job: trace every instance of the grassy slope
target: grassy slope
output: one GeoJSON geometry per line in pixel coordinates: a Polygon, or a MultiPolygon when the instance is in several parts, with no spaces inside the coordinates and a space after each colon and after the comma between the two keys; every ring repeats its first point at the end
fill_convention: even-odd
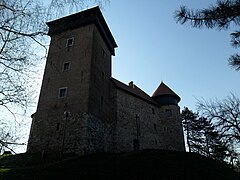
{"type": "Polygon", "coordinates": [[[47,159],[42,160],[40,154],[25,154],[2,157],[0,160],[0,165],[3,169],[0,169],[0,179],[8,179],[12,180],[17,179],[69,179],[67,180],[74,179],[128,179],[134,180],[149,179],[182,179],[186,180],[201,179],[214,179],[221,180],[219,179],[239,180],[240,176],[232,170],[228,168],[225,164],[219,163],[211,159],[191,153],[155,150],[145,150],[140,152],[130,153],[113,154],[105,153],[79,157],[66,160],[61,163],[56,163],[54,162],[60,158],[58,156],[48,155],[47,159]]]}

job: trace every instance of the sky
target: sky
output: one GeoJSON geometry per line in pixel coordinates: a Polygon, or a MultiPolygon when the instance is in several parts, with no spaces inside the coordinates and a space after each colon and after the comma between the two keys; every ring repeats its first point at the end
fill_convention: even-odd
{"type": "Polygon", "coordinates": [[[127,84],[132,80],[139,87],[151,96],[162,81],[178,94],[181,98],[180,106],[182,110],[185,105],[194,111],[197,100],[204,98],[206,100],[217,98],[222,99],[226,98],[230,93],[234,93],[239,96],[240,83],[238,83],[239,73],[228,66],[228,58],[238,50],[230,46],[230,33],[236,29],[236,27],[226,31],[219,31],[215,29],[196,29],[191,27],[190,24],[182,25],[176,22],[174,18],[174,13],[180,6],[185,5],[190,8],[203,8],[208,7],[216,2],[212,0],[200,0],[196,1],[188,0],[152,0],[148,1],[144,0],[130,0],[112,1],[103,7],[103,14],[108,25],[118,45],[116,49],[116,54],[113,58],[113,77],[127,84]]]}
{"type": "MultiPolygon", "coordinates": [[[[151,96],[162,81],[181,97],[180,105],[181,110],[186,106],[196,112],[195,105],[198,99],[203,99],[209,100],[214,98],[223,99],[227,97],[231,92],[240,97],[240,83],[238,83],[239,73],[228,66],[228,58],[238,51],[230,45],[230,32],[236,30],[236,27],[226,31],[220,31],[213,29],[197,29],[193,28],[188,24],[185,25],[177,24],[174,18],[174,13],[181,5],[185,5],[190,8],[202,8],[207,7],[216,2],[215,0],[151,0],[109,0],[109,3],[104,4],[102,12],[107,23],[117,43],[118,47],[112,61],[112,76],[126,84],[131,81],[151,96]]],[[[33,114],[37,108],[32,107],[29,114],[33,114]]],[[[42,63],[42,71],[43,73],[45,61],[42,63]]],[[[40,84],[35,91],[40,92],[40,84]]],[[[40,79],[44,76],[40,73],[40,79]]],[[[89,8],[94,6],[92,4],[89,8]]],[[[38,100],[36,95],[36,102],[38,100]]]]}
{"type": "MultiPolygon", "coordinates": [[[[102,12],[107,23],[118,46],[112,61],[112,73],[113,77],[127,84],[131,81],[151,96],[162,81],[181,97],[180,105],[181,109],[188,107],[196,112],[196,104],[198,100],[223,99],[232,93],[239,96],[240,84],[237,79],[240,73],[228,66],[228,58],[233,54],[237,52],[237,49],[233,48],[230,43],[230,33],[237,29],[234,26],[229,30],[220,31],[216,29],[210,29],[202,28],[200,29],[192,28],[189,23],[182,25],[176,22],[174,18],[174,13],[181,6],[187,6],[188,8],[199,9],[208,7],[215,4],[216,0],[152,0],[103,0],[103,5],[102,12]]],[[[89,3],[88,9],[96,5],[89,3]]],[[[61,16],[70,15],[64,12],[61,16]]],[[[49,0],[44,0],[43,3],[49,2],[49,0]]],[[[40,87],[39,85],[37,91],[40,92],[40,87]]]]}

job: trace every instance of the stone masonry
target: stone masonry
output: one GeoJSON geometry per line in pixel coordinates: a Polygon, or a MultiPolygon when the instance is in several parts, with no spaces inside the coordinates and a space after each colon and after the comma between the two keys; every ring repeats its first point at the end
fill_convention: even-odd
{"type": "Polygon", "coordinates": [[[36,112],[32,116],[32,124],[28,144],[28,152],[50,151],[55,152],[73,152],[80,155],[98,152],[125,152],[144,149],[165,149],[170,150],[185,151],[183,132],[180,117],[180,109],[178,103],[181,98],[162,82],[155,92],[151,97],[131,82],[127,85],[113,78],[111,72],[111,58],[117,45],[98,7],[97,7],[47,23],[51,40],[40,95],[36,112]]]}

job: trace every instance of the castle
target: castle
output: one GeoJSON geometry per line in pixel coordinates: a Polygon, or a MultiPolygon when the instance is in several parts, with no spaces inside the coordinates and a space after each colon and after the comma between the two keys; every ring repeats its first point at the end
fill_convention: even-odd
{"type": "Polygon", "coordinates": [[[126,152],[145,149],[163,149],[170,150],[185,151],[184,139],[180,116],[180,109],[178,103],[181,98],[162,82],[151,97],[143,91],[132,82],[127,85],[113,78],[111,74],[111,58],[117,45],[107,25],[99,8],[95,7],[54,21],[48,22],[49,29],[48,33],[51,39],[40,95],[36,113],[32,114],[32,122],[27,150],[29,152],[49,151],[56,152],[73,152],[80,155],[98,152],[126,152]]]}

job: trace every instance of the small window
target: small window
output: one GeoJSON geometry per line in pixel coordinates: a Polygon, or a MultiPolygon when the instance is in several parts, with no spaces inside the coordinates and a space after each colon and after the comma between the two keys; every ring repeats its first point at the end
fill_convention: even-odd
{"type": "Polygon", "coordinates": [[[104,72],[101,73],[102,77],[103,82],[104,80],[104,75],[105,77],[104,72]]]}
{"type": "Polygon", "coordinates": [[[165,112],[166,117],[171,117],[172,116],[172,112],[171,109],[166,109],[165,112]]]}
{"type": "Polygon", "coordinates": [[[103,105],[104,99],[103,95],[102,97],[101,95],[101,105],[103,105]]]}
{"type": "Polygon", "coordinates": [[[156,109],[152,108],[152,114],[155,114],[155,110],[156,109]]]}
{"type": "Polygon", "coordinates": [[[59,93],[58,97],[61,98],[62,98],[66,97],[67,93],[67,87],[62,87],[64,88],[59,88],[59,93]]]}
{"type": "Polygon", "coordinates": [[[60,123],[57,123],[56,128],[57,132],[60,128],[60,123]]]}
{"type": "Polygon", "coordinates": [[[66,71],[70,69],[70,62],[65,62],[63,65],[63,71],[66,71]]]}
{"type": "Polygon", "coordinates": [[[73,46],[74,40],[74,38],[70,38],[66,40],[68,41],[67,42],[66,47],[69,47],[73,46]]]}
{"type": "Polygon", "coordinates": [[[157,128],[156,124],[154,124],[154,130],[158,129],[157,128]]]}

